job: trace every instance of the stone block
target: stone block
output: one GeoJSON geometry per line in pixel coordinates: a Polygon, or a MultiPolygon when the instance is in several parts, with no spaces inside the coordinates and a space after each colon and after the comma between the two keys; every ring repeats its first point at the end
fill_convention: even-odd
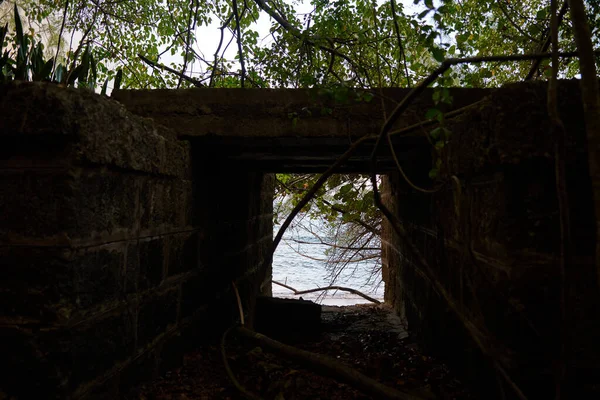
{"type": "Polygon", "coordinates": [[[122,283],[124,293],[127,294],[135,293],[138,291],[140,271],[140,244],[136,241],[132,241],[127,243],[127,255],[126,257],[122,283]]]}
{"type": "Polygon", "coordinates": [[[164,254],[164,238],[157,238],[140,241],[137,246],[139,254],[139,273],[138,290],[144,290],[155,287],[160,284],[164,276],[164,269],[165,265],[164,254]]]}
{"type": "Polygon", "coordinates": [[[77,251],[71,251],[63,249],[47,248],[1,247],[0,254],[3,262],[0,266],[0,291],[4,301],[0,303],[1,314],[6,317],[32,318],[39,321],[55,322],[66,321],[74,314],[108,301],[116,299],[120,295],[122,287],[121,274],[124,262],[124,248],[122,244],[115,244],[110,246],[77,251]]]}
{"type": "Polygon", "coordinates": [[[76,305],[81,308],[88,308],[99,304],[106,301],[113,300],[120,296],[122,289],[122,282],[121,277],[125,262],[125,246],[122,242],[109,247],[94,249],[90,251],[83,251],[78,252],[77,258],[73,263],[73,283],[76,297],[75,300],[76,305]]]}
{"type": "Polygon", "coordinates": [[[60,249],[30,248],[20,247],[0,246],[0,305],[0,318],[14,318],[37,321],[52,321],[60,317],[61,311],[58,305],[67,297],[70,304],[74,298],[73,283],[73,271],[69,263],[69,254],[60,249]]]}
{"type": "Polygon", "coordinates": [[[212,291],[218,291],[222,285],[218,282],[210,279],[206,274],[199,274],[189,278],[188,280],[182,283],[182,289],[180,313],[182,319],[193,315],[198,310],[207,304],[213,295],[210,288],[212,287],[212,291]]]}
{"type": "Polygon", "coordinates": [[[131,390],[133,387],[156,378],[158,375],[158,360],[156,348],[150,348],[137,356],[127,365],[123,369],[120,374],[119,385],[119,392],[122,398],[139,398],[139,394],[135,393],[131,390]]]}
{"type": "Polygon", "coordinates": [[[72,329],[65,333],[65,340],[71,340],[68,349],[72,357],[73,367],[72,374],[73,384],[91,380],[113,368],[118,361],[122,361],[128,358],[134,353],[135,319],[132,313],[124,312],[101,320],[90,320],[86,325],[78,329],[72,329]]]}
{"type": "Polygon", "coordinates": [[[133,175],[112,172],[105,169],[75,169],[59,171],[35,171],[1,172],[0,177],[0,211],[5,216],[0,222],[0,240],[6,243],[27,244],[35,245],[41,242],[66,246],[91,240],[99,237],[118,234],[125,235],[136,226],[136,203],[137,199],[136,182],[139,178],[133,175]]]}
{"type": "Polygon", "coordinates": [[[0,122],[0,132],[2,139],[15,138],[21,142],[36,141],[41,136],[50,136],[68,144],[68,159],[71,164],[90,163],[146,173],[184,177],[188,175],[189,147],[176,142],[165,127],[155,125],[152,120],[133,115],[117,102],[89,91],[60,87],[56,85],[42,82],[13,82],[4,85],[0,91],[0,114],[4,116],[0,122]]]}
{"type": "Polygon", "coordinates": [[[285,299],[259,296],[256,300],[254,322],[256,331],[279,340],[286,339],[299,339],[309,337],[317,337],[321,332],[321,305],[315,303],[310,301],[294,299],[285,299]]]}
{"type": "Polygon", "coordinates": [[[138,317],[137,340],[137,348],[141,349],[145,347],[159,335],[165,333],[168,326],[173,325],[177,322],[178,311],[179,291],[176,287],[162,292],[154,291],[140,306],[138,317]]]}
{"type": "Polygon", "coordinates": [[[64,171],[60,172],[2,171],[0,175],[0,216],[0,240],[5,243],[21,241],[23,237],[31,237],[46,238],[50,240],[61,233],[74,228],[77,216],[67,200],[73,196],[72,184],[73,178],[64,171]]]}
{"type": "Polygon", "coordinates": [[[200,246],[200,232],[190,232],[192,233],[187,233],[169,236],[166,240],[166,246],[168,246],[168,276],[174,276],[189,271],[198,267],[200,246]]]}
{"type": "Polygon", "coordinates": [[[114,367],[117,362],[127,359],[133,352],[135,326],[129,314],[113,315],[83,323],[67,329],[51,330],[42,330],[33,335],[25,330],[10,327],[4,328],[1,333],[0,352],[3,356],[3,367],[11,367],[3,370],[0,379],[0,387],[9,394],[21,398],[64,398],[81,384],[93,380],[98,376],[114,367]]]}

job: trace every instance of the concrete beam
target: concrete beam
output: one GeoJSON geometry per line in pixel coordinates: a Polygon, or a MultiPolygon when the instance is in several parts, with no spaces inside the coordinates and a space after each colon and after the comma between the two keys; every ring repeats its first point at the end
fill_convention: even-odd
{"type": "MultiPolygon", "coordinates": [[[[365,91],[351,91],[345,96],[338,96],[320,89],[208,89],[120,90],[113,92],[112,97],[123,104],[129,111],[142,116],[152,118],[158,123],[174,129],[179,137],[191,137],[208,136],[254,138],[332,138],[353,139],[378,133],[384,118],[379,90],[373,91],[377,95],[369,101],[361,100],[365,91]]],[[[404,113],[394,128],[403,128],[424,120],[426,111],[435,106],[432,99],[433,89],[427,89],[404,113]]],[[[452,88],[450,92],[454,100],[452,105],[445,107],[447,111],[471,104],[491,93],[491,89],[474,89],[452,88]]],[[[411,89],[397,88],[385,88],[381,90],[384,101],[385,115],[389,115],[398,102],[408,94],[411,89]]]]}
{"type": "MultiPolygon", "coordinates": [[[[271,172],[322,172],[343,154],[355,140],[365,135],[377,135],[385,118],[411,90],[400,88],[385,88],[369,101],[364,100],[365,91],[350,91],[341,96],[319,89],[195,89],[173,90],[121,90],[113,92],[113,98],[120,102],[130,111],[173,129],[179,138],[190,140],[201,154],[228,165],[271,172]]],[[[423,135],[417,137],[394,137],[394,145],[400,160],[405,162],[429,156],[429,145],[423,135]]],[[[393,128],[401,129],[423,121],[428,110],[436,106],[432,100],[433,88],[427,90],[406,110],[393,128]]],[[[444,110],[449,111],[474,103],[491,93],[491,89],[470,89],[454,88],[449,90],[453,100],[452,105],[445,105],[444,110]]],[[[374,145],[372,141],[364,144],[340,170],[344,172],[364,172],[372,170],[369,159],[374,145]]],[[[378,159],[377,170],[382,173],[395,169],[390,151],[385,143],[378,159]]]]}

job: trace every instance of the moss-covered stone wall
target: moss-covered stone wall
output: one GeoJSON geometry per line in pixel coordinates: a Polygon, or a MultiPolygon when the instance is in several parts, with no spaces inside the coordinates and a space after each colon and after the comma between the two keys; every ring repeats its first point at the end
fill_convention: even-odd
{"type": "MultiPolygon", "coordinates": [[[[456,315],[419,270],[418,264],[407,246],[392,231],[390,225],[384,226],[384,278],[386,282],[386,297],[407,320],[410,331],[435,353],[443,355],[460,367],[470,379],[490,393],[513,398],[516,393],[498,371],[502,368],[529,398],[552,398],[562,342],[566,344],[566,374],[564,386],[568,398],[587,398],[600,378],[600,347],[597,342],[600,332],[599,294],[594,264],[595,227],[590,179],[588,172],[583,114],[577,81],[561,82],[558,94],[560,113],[567,134],[566,165],[570,206],[572,245],[565,278],[566,320],[561,322],[559,254],[560,232],[554,168],[554,144],[546,109],[546,85],[542,82],[511,85],[500,89],[461,116],[448,120],[451,137],[441,154],[433,153],[433,159],[441,158],[441,189],[433,194],[422,193],[411,187],[396,173],[387,177],[384,200],[400,219],[405,229],[472,328],[470,335],[456,315]]],[[[406,174],[423,187],[432,185],[424,179],[431,164],[423,166],[407,166],[406,174]]]]}
{"type": "Polygon", "coordinates": [[[0,286],[0,394],[24,398],[116,398],[130,386],[180,362],[184,349],[217,332],[233,320],[231,281],[237,281],[245,302],[251,307],[254,293],[248,279],[265,279],[261,258],[270,244],[271,232],[272,187],[268,176],[258,173],[237,172],[234,186],[213,164],[195,161],[189,142],[177,140],[173,131],[130,113],[117,102],[88,92],[41,83],[16,83],[0,88],[0,286]]]}

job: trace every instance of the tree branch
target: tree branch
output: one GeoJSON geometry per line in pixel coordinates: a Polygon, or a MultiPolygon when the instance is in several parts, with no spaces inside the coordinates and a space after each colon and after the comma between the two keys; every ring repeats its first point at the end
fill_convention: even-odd
{"type": "Polygon", "coordinates": [[[223,42],[224,36],[224,30],[227,28],[234,16],[233,12],[223,24],[219,29],[221,30],[220,39],[218,46],[214,54],[214,64],[213,64],[209,83],[209,87],[213,87],[214,85],[214,78],[217,70],[218,56],[220,50],[223,42]]]}
{"type": "MultiPolygon", "coordinates": [[[[560,10],[559,14],[557,18],[557,28],[561,25],[563,19],[568,9],[568,0],[565,0],[560,10]]],[[[537,71],[540,63],[542,59],[536,59],[533,63],[531,68],[528,74],[524,80],[526,81],[531,80],[537,71]]],[[[551,35],[549,35],[544,42],[540,48],[540,52],[546,52],[551,44],[551,35]]]]}
{"type": "Polygon", "coordinates": [[[245,67],[243,50],[242,46],[242,42],[239,12],[238,14],[237,0],[232,0],[233,13],[235,17],[236,23],[236,35],[238,47],[238,52],[240,61],[241,69],[241,87],[244,88],[245,84],[245,78],[246,72],[245,67]]]}
{"type": "Polygon", "coordinates": [[[299,295],[317,292],[322,291],[333,290],[337,290],[349,292],[355,294],[364,298],[376,304],[382,304],[379,300],[373,298],[357,290],[351,288],[336,286],[330,286],[321,288],[317,288],[304,290],[297,290],[294,288],[285,284],[272,280],[272,282],[278,285],[286,288],[293,291],[295,295],[299,295]]]}
{"type": "Polygon", "coordinates": [[[559,66],[558,51],[558,33],[557,0],[551,0],[551,28],[550,37],[552,44],[552,75],[548,86],[547,103],[548,113],[552,127],[555,151],[555,184],[557,195],[560,226],[560,242],[558,268],[560,280],[559,285],[559,304],[560,326],[558,333],[558,354],[555,369],[556,400],[561,400],[563,382],[566,371],[566,345],[567,335],[565,277],[566,279],[566,266],[570,253],[570,221],[565,162],[566,156],[566,138],[564,125],[560,119],[558,111],[557,86],[557,79],[559,66]]]}
{"type": "Polygon", "coordinates": [[[204,85],[201,81],[194,78],[186,75],[169,67],[159,63],[150,60],[144,56],[138,53],[138,57],[144,62],[153,68],[157,68],[171,73],[189,82],[197,87],[204,87],[204,85]]]}
{"type": "Polygon", "coordinates": [[[596,264],[598,284],[600,289],[600,96],[593,48],[584,5],[582,0],[569,0],[571,17],[575,39],[579,53],[581,76],[581,88],[588,145],[588,159],[595,203],[596,233],[596,264]]]}
{"type": "Polygon", "coordinates": [[[257,342],[262,346],[276,353],[310,368],[359,389],[375,398],[380,399],[420,400],[420,398],[384,385],[364,375],[352,368],[346,366],[328,357],[292,347],[276,341],[265,336],[242,327],[237,327],[236,332],[241,335],[257,342]]]}
{"type": "Polygon", "coordinates": [[[177,89],[179,89],[181,85],[186,70],[187,64],[188,56],[190,49],[191,33],[194,29],[196,24],[197,18],[197,14],[199,6],[199,0],[192,0],[190,2],[190,12],[188,20],[188,28],[187,37],[185,42],[186,48],[182,70],[179,76],[178,84],[177,85],[177,89]],[[192,9],[194,1],[195,1],[196,5],[195,10],[192,9]],[[193,17],[193,23],[191,22],[193,17]]]}
{"type": "Polygon", "coordinates": [[[402,40],[400,34],[399,26],[397,21],[396,10],[396,4],[395,0],[390,0],[391,10],[393,18],[394,26],[395,31],[400,52],[401,60],[404,66],[406,79],[407,83],[407,88],[411,88],[410,76],[408,70],[406,56],[404,49],[402,40]]]}

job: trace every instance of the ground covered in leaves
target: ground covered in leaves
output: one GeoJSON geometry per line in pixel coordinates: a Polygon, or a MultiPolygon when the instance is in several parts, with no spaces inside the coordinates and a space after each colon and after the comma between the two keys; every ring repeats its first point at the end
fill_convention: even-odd
{"type": "MultiPolygon", "coordinates": [[[[458,381],[443,363],[422,353],[407,333],[396,315],[386,306],[370,306],[323,307],[322,320],[322,333],[308,341],[289,343],[299,348],[331,357],[354,368],[386,385],[425,398],[435,398],[443,400],[458,399],[470,400],[477,398],[458,381]]],[[[243,387],[265,399],[283,400],[318,399],[329,400],[366,399],[370,397],[351,387],[301,367],[260,347],[248,340],[231,333],[226,341],[226,352],[231,369],[243,387]]],[[[208,399],[236,399],[243,398],[230,381],[223,366],[220,344],[208,345],[186,355],[184,365],[180,368],[167,372],[164,376],[135,388],[128,393],[127,399],[208,399]]]]}

